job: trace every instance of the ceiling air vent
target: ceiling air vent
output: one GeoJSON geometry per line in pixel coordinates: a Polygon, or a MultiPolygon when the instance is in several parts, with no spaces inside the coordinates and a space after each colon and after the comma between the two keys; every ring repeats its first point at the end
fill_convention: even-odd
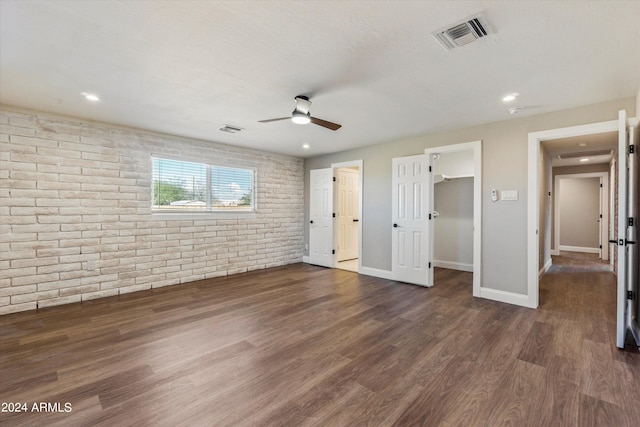
{"type": "Polygon", "coordinates": [[[451,50],[458,47],[468,44],[493,32],[484,17],[480,15],[475,16],[448,26],[432,33],[433,37],[447,50],[451,50]]]}
{"type": "Polygon", "coordinates": [[[241,128],[229,125],[225,125],[218,129],[221,131],[229,133],[237,133],[243,130],[243,128],[241,128]]]}
{"type": "Polygon", "coordinates": [[[558,154],[557,157],[560,160],[571,159],[585,157],[601,156],[605,155],[609,155],[613,154],[613,150],[601,150],[597,151],[578,152],[558,154]]]}

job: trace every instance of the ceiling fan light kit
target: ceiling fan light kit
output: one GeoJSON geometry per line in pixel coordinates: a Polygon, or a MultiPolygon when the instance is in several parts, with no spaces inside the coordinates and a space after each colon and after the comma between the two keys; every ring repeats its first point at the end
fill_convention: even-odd
{"type": "Polygon", "coordinates": [[[301,111],[295,110],[292,113],[291,121],[294,123],[299,124],[307,124],[311,122],[311,118],[309,113],[302,113],[301,111]]]}
{"type": "Polygon", "coordinates": [[[293,123],[300,124],[305,124],[312,123],[334,131],[339,129],[341,125],[317,118],[311,116],[309,110],[311,102],[307,96],[299,95],[294,98],[296,106],[291,115],[291,117],[285,117],[273,119],[261,120],[258,122],[265,123],[290,119],[293,123]]]}

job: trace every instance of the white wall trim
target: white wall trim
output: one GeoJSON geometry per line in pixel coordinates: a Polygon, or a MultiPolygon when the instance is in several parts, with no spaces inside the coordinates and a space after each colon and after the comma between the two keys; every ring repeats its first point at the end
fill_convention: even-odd
{"type": "Polygon", "coordinates": [[[550,257],[545,263],[545,265],[541,268],[539,272],[539,276],[541,276],[545,273],[551,268],[552,264],[552,260],[550,257]]]}
{"type": "Polygon", "coordinates": [[[618,119],[609,121],[535,132],[528,133],[528,185],[527,189],[528,197],[527,244],[527,294],[525,307],[537,308],[539,301],[539,228],[539,169],[540,145],[542,141],[561,138],[618,131],[618,119]]]}
{"type": "MultiPolygon", "coordinates": [[[[359,265],[359,269],[358,274],[370,276],[388,280],[394,280],[393,277],[392,271],[378,269],[359,265]]],[[[310,258],[307,256],[303,256],[302,261],[304,263],[310,264],[310,258]]],[[[362,262],[360,260],[359,264],[362,262]]]]}
{"type": "MultiPolygon", "coordinates": [[[[560,244],[560,231],[561,227],[560,220],[560,204],[559,200],[562,196],[560,189],[560,183],[562,179],[602,178],[602,190],[600,203],[601,209],[602,221],[599,225],[600,240],[602,247],[601,259],[605,260],[609,260],[609,247],[608,243],[609,237],[609,211],[608,206],[610,201],[609,192],[609,172],[594,172],[592,173],[584,173],[557,175],[554,178],[554,226],[553,247],[562,250],[571,250],[569,249],[563,249],[563,245],[560,244]]],[[[599,247],[596,253],[600,254],[599,247]]]]}
{"type": "MultiPolygon", "coordinates": [[[[430,158],[432,154],[441,153],[448,153],[466,151],[473,151],[474,155],[474,198],[473,221],[474,230],[473,235],[473,297],[482,297],[481,292],[482,283],[481,285],[482,273],[481,269],[482,253],[482,141],[479,140],[470,142],[443,146],[425,149],[425,152],[430,158]]],[[[430,236],[431,242],[430,253],[433,257],[433,220],[430,225],[430,236]]],[[[433,179],[432,182],[430,207],[433,207],[433,179]]],[[[433,285],[433,268],[430,271],[430,284],[433,285]]],[[[429,163],[432,164],[431,158],[429,163]]]]}
{"type": "Polygon", "coordinates": [[[560,254],[560,250],[558,249],[554,249],[550,251],[551,255],[554,256],[559,256],[560,254]]]}
{"type": "Polygon", "coordinates": [[[434,260],[433,263],[434,267],[436,267],[456,270],[460,271],[473,272],[473,264],[466,263],[454,262],[439,260],[434,260]]]}
{"type": "Polygon", "coordinates": [[[597,254],[601,253],[599,248],[583,247],[572,246],[560,245],[560,250],[563,251],[577,252],[586,253],[593,253],[597,254]]]}
{"type": "Polygon", "coordinates": [[[537,306],[530,305],[530,298],[526,295],[503,291],[489,288],[481,287],[480,290],[480,297],[492,300],[515,305],[522,306],[529,308],[536,308],[537,306]]]}
{"type": "Polygon", "coordinates": [[[361,274],[380,278],[390,280],[394,280],[392,271],[384,270],[368,267],[360,266],[359,272],[357,273],[361,274]]]}

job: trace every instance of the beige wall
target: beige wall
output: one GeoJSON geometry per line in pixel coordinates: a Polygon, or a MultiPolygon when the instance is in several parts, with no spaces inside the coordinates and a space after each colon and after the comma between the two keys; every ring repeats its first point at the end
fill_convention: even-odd
{"type": "Polygon", "coordinates": [[[363,211],[362,226],[363,252],[361,256],[363,266],[387,271],[391,269],[391,158],[424,153],[425,148],[482,140],[483,159],[482,196],[483,233],[482,242],[482,271],[481,284],[485,287],[520,294],[527,294],[527,161],[528,133],[532,132],[604,121],[615,120],[620,109],[626,109],[630,115],[635,114],[636,98],[626,98],[557,112],[528,117],[513,118],[501,122],[421,136],[343,152],[305,159],[305,242],[308,242],[308,188],[309,170],[330,167],[332,163],[363,159],[363,211]],[[520,199],[516,202],[490,203],[490,191],[494,188],[500,190],[518,190],[520,199]]]}
{"type": "Polygon", "coordinates": [[[473,178],[457,178],[438,183],[434,187],[434,208],[440,215],[434,219],[434,261],[436,266],[467,270],[472,269],[473,263],[473,178]]]}
{"type": "Polygon", "coordinates": [[[303,220],[303,161],[299,159],[200,141],[31,112],[22,112],[7,108],[0,112],[0,314],[86,300],[297,262],[302,260],[303,220]],[[151,154],[255,168],[257,175],[257,213],[156,217],[151,214],[151,154]]]}
{"type": "Polygon", "coordinates": [[[600,178],[596,177],[589,178],[564,178],[560,180],[559,191],[559,232],[560,247],[566,246],[578,248],[597,249],[600,243],[600,229],[598,220],[600,205],[600,178]]]}
{"type": "MultiPolygon", "coordinates": [[[[552,194],[551,207],[551,236],[552,236],[550,245],[553,251],[556,251],[560,249],[555,247],[555,241],[553,237],[555,234],[555,215],[553,214],[557,201],[558,195],[555,194],[555,181],[557,175],[566,175],[588,173],[593,173],[604,172],[610,175],[610,164],[606,163],[599,164],[579,165],[570,166],[552,167],[552,177],[551,190],[552,194]]],[[[609,212],[609,219],[613,220],[614,213],[609,212]]],[[[609,204],[608,204],[602,208],[609,210],[609,204]]]]}

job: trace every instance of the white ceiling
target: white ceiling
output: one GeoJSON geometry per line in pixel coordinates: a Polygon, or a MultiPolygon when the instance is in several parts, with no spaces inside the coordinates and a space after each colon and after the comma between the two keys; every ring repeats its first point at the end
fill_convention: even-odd
{"type": "Polygon", "coordinates": [[[618,141],[618,132],[605,132],[601,133],[574,137],[560,138],[551,140],[543,141],[542,144],[551,158],[553,167],[560,166],[567,166],[582,165],[604,163],[609,163],[613,154],[617,153],[618,141]],[[576,154],[581,153],[586,154],[579,157],[559,159],[557,155],[566,154],[576,154]],[[589,153],[597,153],[609,150],[610,153],[605,155],[594,155],[589,153]],[[589,159],[582,163],[581,159],[589,159]]]}
{"type": "Polygon", "coordinates": [[[640,79],[640,1],[304,1],[57,1],[0,0],[0,103],[303,157],[424,134],[509,119],[508,107],[526,107],[519,117],[637,95],[640,79]],[[430,36],[431,32],[481,11],[496,33],[448,53],[430,36]],[[299,93],[312,97],[311,115],[344,125],[335,132],[313,125],[300,126],[287,121],[263,124],[257,120],[288,116],[299,93]],[[216,130],[226,123],[246,129],[237,135],[216,130]],[[500,98],[511,91],[522,94],[513,104],[504,105],[500,98]],[[83,92],[97,93],[102,101],[91,104],[79,95],[83,92]]]}

